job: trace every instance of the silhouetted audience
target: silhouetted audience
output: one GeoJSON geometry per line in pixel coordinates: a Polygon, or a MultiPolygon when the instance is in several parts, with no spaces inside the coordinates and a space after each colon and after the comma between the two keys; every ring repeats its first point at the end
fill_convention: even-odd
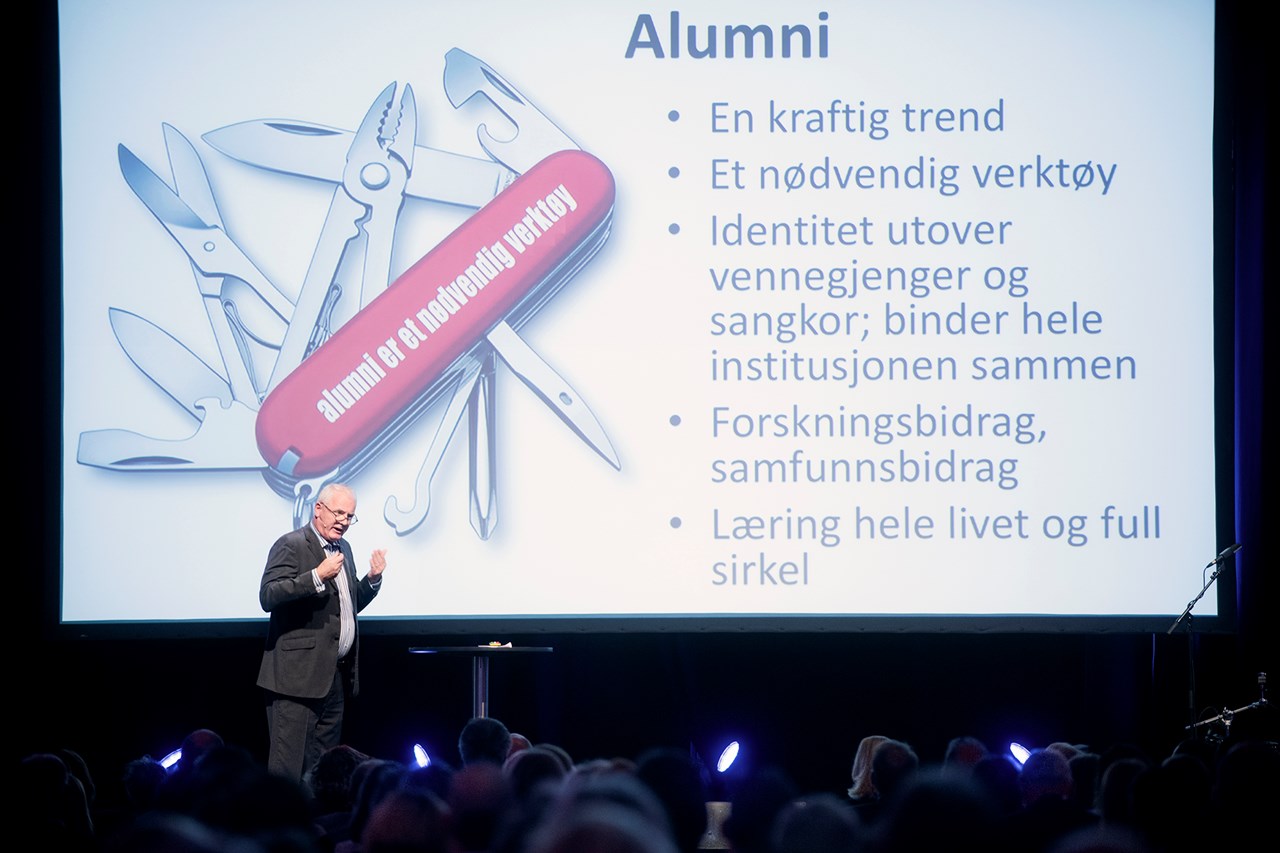
{"type": "Polygon", "coordinates": [[[360,840],[375,808],[391,792],[400,788],[408,775],[408,770],[401,762],[385,759],[371,758],[357,768],[352,780],[356,787],[355,800],[346,838],[336,844],[334,849],[340,853],[355,853],[360,850],[360,840]]]}
{"type": "Polygon", "coordinates": [[[816,853],[820,851],[856,851],[862,849],[864,836],[860,821],[849,800],[829,793],[819,793],[793,800],[781,809],[773,823],[771,841],[773,853],[816,853]]]}
{"type": "Polygon", "coordinates": [[[91,850],[95,835],[83,785],[58,755],[51,753],[37,753],[24,758],[9,789],[18,823],[20,849],[43,849],[67,851],[91,850]]]}
{"type": "Polygon", "coordinates": [[[143,756],[126,763],[120,779],[123,800],[117,807],[98,810],[94,817],[95,833],[100,841],[111,838],[124,827],[128,826],[156,808],[156,798],[168,775],[166,768],[150,756],[143,756]]]}
{"type": "Polygon", "coordinates": [[[369,756],[348,745],[341,744],[323,752],[312,771],[309,782],[314,820],[325,850],[331,850],[340,842],[350,838],[350,828],[356,797],[356,781],[358,768],[369,760],[369,756]]]}
{"type": "Polygon", "coordinates": [[[535,789],[544,784],[556,785],[568,775],[568,770],[564,765],[562,758],[554,752],[542,746],[534,746],[512,754],[503,765],[503,771],[511,785],[513,793],[517,799],[523,800],[531,796],[535,789]]]}
{"type": "Polygon", "coordinates": [[[622,769],[612,761],[592,770],[567,777],[554,801],[550,804],[544,819],[530,836],[529,853],[679,853],[664,809],[656,794],[630,770],[622,769]]]}
{"type": "Polygon", "coordinates": [[[877,794],[872,777],[872,761],[876,748],[889,738],[879,735],[870,735],[861,739],[857,747],[851,768],[851,785],[847,791],[848,798],[854,803],[876,799],[877,794]]]}
{"type": "Polygon", "coordinates": [[[999,837],[997,808],[986,790],[971,778],[966,778],[945,765],[912,772],[898,783],[874,827],[874,849],[883,853],[914,853],[918,851],[952,851],[956,853],[988,853],[995,848],[999,837]]]}
{"type": "Polygon", "coordinates": [[[1099,788],[1095,809],[1103,824],[1110,826],[1133,828],[1137,826],[1133,793],[1135,780],[1149,768],[1147,762],[1138,758],[1122,758],[1112,762],[1103,773],[1099,788]]]}
{"type": "Polygon", "coordinates": [[[1135,775],[1130,785],[1130,800],[1132,808],[1132,824],[1155,849],[1167,853],[1208,849],[1210,837],[1205,831],[1212,825],[1210,802],[1211,781],[1208,769],[1193,754],[1169,757],[1158,766],[1147,768],[1135,775]]]}
{"type": "Polygon", "coordinates": [[[1055,842],[1073,831],[1090,827],[1097,823],[1097,816],[1081,807],[1072,797],[1073,783],[1069,761],[1061,750],[1046,748],[1032,752],[1024,762],[1019,778],[1019,786],[1022,796],[1022,808],[1005,819],[1007,849],[1033,852],[1046,850],[1055,842]]]}
{"type": "Polygon", "coordinates": [[[972,736],[961,736],[952,739],[949,743],[944,754],[943,763],[946,768],[968,772],[989,754],[985,744],[977,738],[972,736]]]}
{"type": "Polygon", "coordinates": [[[912,747],[902,741],[887,739],[875,747],[871,763],[871,778],[875,791],[874,797],[855,802],[854,807],[864,825],[873,825],[888,806],[897,792],[919,767],[919,759],[912,747]]]}
{"type": "Polygon", "coordinates": [[[777,767],[769,767],[749,775],[731,799],[730,811],[723,827],[723,835],[738,853],[766,853],[769,849],[774,819],[786,805],[796,798],[800,793],[789,774],[777,767]]]}
{"type": "Polygon", "coordinates": [[[703,765],[687,752],[675,749],[655,749],[642,754],[637,762],[636,774],[658,797],[667,813],[676,846],[684,853],[695,850],[706,830],[707,820],[706,804],[709,786],[703,765]]]}
{"type": "Polygon", "coordinates": [[[448,807],[429,791],[402,788],[387,793],[373,810],[361,836],[360,853],[448,853],[453,850],[451,821],[448,807]]]}
{"type": "Polygon", "coordinates": [[[1221,829],[1220,839],[1224,849],[1238,849],[1250,844],[1252,839],[1267,837],[1273,830],[1276,807],[1280,800],[1280,750],[1274,742],[1251,740],[1237,743],[1229,747],[1219,760],[1210,799],[1214,825],[1221,829]]]}
{"type": "Polygon", "coordinates": [[[1182,743],[1159,765],[1124,745],[1099,752],[1063,741],[1033,752],[1021,766],[1004,755],[988,753],[970,738],[955,738],[940,758],[924,765],[908,743],[878,736],[864,739],[869,770],[867,777],[874,793],[856,802],[833,792],[800,792],[788,773],[776,765],[735,780],[719,778],[729,802],[720,802],[706,769],[690,751],[666,748],[572,764],[564,751],[546,744],[513,750],[499,763],[505,725],[471,720],[459,737],[460,749],[471,761],[456,770],[439,761],[421,769],[367,755],[345,744],[324,754],[307,786],[267,773],[265,763],[207,730],[198,730],[182,765],[171,774],[149,756],[128,762],[120,779],[124,806],[91,810],[86,787],[96,790],[87,762],[66,750],[28,755],[9,781],[19,820],[11,847],[84,853],[610,853],[691,853],[704,849],[730,849],[738,853],[898,853],[933,851],[1000,853],[1185,853],[1256,846],[1267,834],[1280,791],[1280,753],[1273,742],[1243,741],[1217,751],[1182,743]]]}
{"type": "Polygon", "coordinates": [[[529,748],[533,745],[529,738],[522,734],[514,732],[510,732],[510,745],[508,754],[508,758],[521,751],[529,748]]]}
{"type": "Polygon", "coordinates": [[[511,734],[502,722],[491,717],[475,717],[468,721],[461,731],[458,742],[458,752],[463,767],[482,761],[501,766],[505,763],[511,748],[511,734]]]}
{"type": "Polygon", "coordinates": [[[511,812],[515,799],[512,789],[500,766],[487,760],[478,760],[457,770],[451,777],[447,803],[452,812],[456,839],[462,851],[487,851],[497,835],[502,821],[511,812]]]}
{"type": "Polygon", "coordinates": [[[454,767],[439,759],[434,759],[424,766],[410,765],[406,779],[401,783],[406,787],[428,791],[443,801],[447,801],[453,776],[456,771],[454,767]]]}
{"type": "Polygon", "coordinates": [[[144,756],[127,763],[122,776],[122,785],[126,800],[127,807],[138,812],[145,811],[153,805],[156,794],[166,778],[168,771],[157,761],[149,756],[144,756]]]}
{"type": "Polygon", "coordinates": [[[985,792],[989,800],[999,816],[1011,815],[1021,808],[1022,796],[1019,787],[1019,778],[1020,768],[1009,756],[998,754],[991,754],[979,761],[971,771],[972,778],[985,792]]]}
{"type": "Polygon", "coordinates": [[[1072,778],[1072,798],[1081,810],[1095,810],[1098,790],[1101,759],[1097,753],[1083,751],[1068,759],[1068,763],[1072,778]]]}

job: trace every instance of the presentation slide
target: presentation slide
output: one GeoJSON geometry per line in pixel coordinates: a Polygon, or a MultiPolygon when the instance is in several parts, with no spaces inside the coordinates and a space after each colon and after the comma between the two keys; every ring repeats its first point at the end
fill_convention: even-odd
{"type": "MultiPolygon", "coordinates": [[[[1214,5],[1206,0],[684,2],[337,0],[60,2],[63,296],[62,623],[262,620],[257,591],[271,543],[311,520],[319,489],[340,482],[356,492],[358,521],[347,534],[363,574],[373,548],[389,552],[384,590],[363,615],[457,631],[476,624],[673,624],[712,629],[768,618],[796,628],[891,618],[1176,617],[1200,590],[1219,547],[1215,495],[1212,140],[1214,5]]],[[[1197,605],[1196,616],[1216,616],[1215,592],[1197,605]]]]}

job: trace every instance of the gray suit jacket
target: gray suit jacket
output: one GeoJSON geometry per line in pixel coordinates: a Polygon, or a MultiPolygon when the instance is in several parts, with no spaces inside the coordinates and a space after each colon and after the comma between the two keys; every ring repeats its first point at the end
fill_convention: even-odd
{"type": "MultiPolygon", "coordinates": [[[[268,633],[257,682],[259,686],[276,693],[303,698],[320,698],[328,694],[337,665],[340,624],[340,599],[335,579],[327,580],[323,593],[317,593],[311,572],[323,561],[325,555],[316,532],[308,525],[281,536],[270,550],[260,587],[260,605],[270,616],[268,633]]],[[[344,567],[356,612],[360,611],[378,594],[368,577],[357,580],[351,548],[344,539],[338,543],[344,558],[344,567]]],[[[352,694],[358,692],[358,655],[359,630],[349,656],[356,656],[352,668],[352,694]]]]}

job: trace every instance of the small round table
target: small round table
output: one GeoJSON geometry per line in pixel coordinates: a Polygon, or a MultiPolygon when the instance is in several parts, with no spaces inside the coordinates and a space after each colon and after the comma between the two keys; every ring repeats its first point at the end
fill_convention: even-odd
{"type": "Polygon", "coordinates": [[[463,655],[470,656],[472,660],[472,717],[487,717],[489,710],[489,671],[490,661],[495,657],[514,654],[541,653],[549,653],[554,651],[554,647],[526,646],[507,645],[409,647],[410,654],[427,654],[463,655]]]}

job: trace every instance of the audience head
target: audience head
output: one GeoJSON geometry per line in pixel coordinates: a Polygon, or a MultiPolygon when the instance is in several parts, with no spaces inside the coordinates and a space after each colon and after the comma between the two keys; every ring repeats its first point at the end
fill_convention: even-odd
{"type": "Polygon", "coordinates": [[[350,811],[355,797],[352,782],[356,769],[370,757],[346,744],[333,747],[322,753],[311,773],[308,782],[313,797],[315,810],[319,814],[350,811]]]}
{"type": "Polygon", "coordinates": [[[372,758],[358,766],[352,780],[357,784],[351,822],[350,826],[352,838],[361,838],[375,808],[390,792],[399,788],[408,775],[408,769],[401,763],[385,759],[372,758]]]}
{"type": "Polygon", "coordinates": [[[976,780],[956,773],[945,767],[921,770],[911,775],[896,791],[886,811],[874,826],[879,850],[889,853],[913,853],[917,851],[989,851],[995,847],[998,816],[992,800],[976,780]]]}
{"type": "Polygon", "coordinates": [[[959,736],[950,741],[944,754],[943,765],[949,768],[970,770],[980,761],[987,756],[988,750],[985,744],[974,736],[959,736]]]}
{"type": "Polygon", "coordinates": [[[569,774],[561,758],[552,751],[541,746],[534,746],[512,754],[503,765],[503,772],[510,784],[515,797],[520,800],[524,800],[543,784],[556,786],[569,774]]]}
{"type": "Polygon", "coordinates": [[[610,802],[591,802],[580,805],[557,816],[542,826],[533,836],[527,849],[531,853],[680,853],[668,833],[655,831],[654,827],[639,814],[625,806],[610,802]]]}
{"type": "Polygon", "coordinates": [[[536,745],[551,752],[558,757],[566,773],[571,772],[574,768],[576,763],[568,751],[559,745],[551,743],[542,743],[536,745]]]}
{"type": "Polygon", "coordinates": [[[438,759],[434,759],[425,766],[410,765],[403,785],[410,788],[426,790],[447,803],[452,779],[456,771],[450,764],[438,759]]]}
{"type": "Polygon", "coordinates": [[[464,767],[482,761],[502,767],[507,758],[511,748],[511,734],[502,722],[491,717],[474,717],[464,726],[459,736],[458,747],[461,762],[464,767]]]}
{"type": "Polygon", "coordinates": [[[149,756],[145,756],[129,761],[125,766],[122,778],[122,785],[129,807],[140,810],[150,808],[154,804],[157,793],[167,778],[167,770],[157,761],[149,756]]]}
{"type": "Polygon", "coordinates": [[[93,828],[88,804],[82,784],[69,770],[61,758],[53,753],[38,753],[25,757],[20,764],[14,786],[13,813],[21,817],[22,828],[31,831],[33,839],[40,839],[48,845],[48,849],[78,849],[92,838],[93,828]]]}
{"type": "Polygon", "coordinates": [[[1152,850],[1142,835],[1126,827],[1098,825],[1070,831],[1051,844],[1047,853],[1148,853],[1152,850]]]}
{"type": "Polygon", "coordinates": [[[1206,829],[1213,823],[1209,805],[1212,783],[1209,772],[1198,758],[1191,755],[1169,757],[1160,766],[1148,767],[1134,775],[1130,784],[1131,825],[1135,827],[1160,850],[1196,850],[1211,849],[1213,845],[1206,829]]]}
{"type": "Polygon", "coordinates": [[[1069,762],[1060,751],[1046,748],[1032,752],[1024,762],[1019,778],[1019,786],[1024,806],[1029,806],[1045,798],[1058,799],[1068,799],[1072,792],[1072,778],[1069,762]]]}
{"type": "Polygon", "coordinates": [[[145,813],[103,842],[102,849],[105,853],[265,853],[266,847],[252,839],[229,835],[210,827],[190,815],[160,810],[145,813]]]}
{"type": "Polygon", "coordinates": [[[68,770],[80,783],[83,789],[87,803],[92,807],[96,798],[96,787],[86,761],[78,752],[66,748],[57,750],[55,754],[61,759],[68,770]]]}
{"type": "Polygon", "coordinates": [[[772,853],[815,853],[819,851],[852,851],[861,849],[863,842],[862,827],[853,806],[845,799],[832,794],[822,793],[793,800],[783,807],[775,819],[772,830],[772,853]]]}
{"type": "Polygon", "coordinates": [[[909,745],[901,741],[890,739],[880,744],[876,749],[872,759],[872,781],[881,800],[888,800],[919,768],[919,757],[909,745]]]}
{"type": "Polygon", "coordinates": [[[1082,752],[1072,757],[1068,762],[1072,779],[1072,797],[1082,810],[1092,810],[1095,806],[1097,795],[1101,760],[1098,754],[1091,752],[1082,752]]]}
{"type": "Polygon", "coordinates": [[[784,807],[798,796],[799,792],[790,776],[779,768],[766,768],[750,775],[732,798],[730,811],[723,827],[723,834],[735,851],[767,851],[774,820],[784,807]]]}
{"type": "Polygon", "coordinates": [[[667,812],[677,847],[683,851],[695,850],[706,829],[707,821],[706,802],[708,795],[708,787],[701,764],[688,753],[678,749],[655,749],[642,754],[637,763],[636,774],[658,797],[667,812]]]}
{"type": "Polygon", "coordinates": [[[1047,750],[1056,752],[1068,761],[1087,750],[1083,747],[1060,741],[1051,743],[1044,748],[1047,750]]]}
{"type": "Polygon", "coordinates": [[[872,777],[872,761],[876,748],[889,738],[879,735],[871,735],[865,737],[859,742],[851,768],[851,776],[852,784],[848,791],[848,796],[856,800],[876,797],[876,792],[872,777]]]}
{"type": "Polygon", "coordinates": [[[1217,775],[1212,789],[1211,804],[1216,824],[1229,828],[1231,843],[1264,836],[1269,831],[1276,804],[1280,802],[1280,752],[1273,743],[1259,740],[1249,740],[1236,743],[1226,748],[1217,765],[1217,775]]]}
{"type": "Polygon", "coordinates": [[[449,853],[452,849],[449,809],[440,799],[426,790],[401,788],[387,793],[374,808],[360,838],[360,852],[365,853],[449,853]]]}
{"type": "Polygon", "coordinates": [[[524,735],[516,732],[510,732],[510,745],[508,758],[513,755],[532,746],[530,739],[524,735]]]}
{"type": "Polygon", "coordinates": [[[972,772],[972,779],[986,794],[988,800],[1000,815],[1008,815],[1018,810],[1021,805],[1021,793],[1019,787],[1019,769],[1011,758],[1000,754],[990,754],[975,765],[972,772]]]}
{"type": "Polygon", "coordinates": [[[577,775],[568,778],[549,808],[544,822],[532,838],[529,849],[533,853],[678,853],[666,812],[654,792],[633,773],[626,770],[603,770],[577,775]]]}
{"type": "Polygon", "coordinates": [[[1135,780],[1147,770],[1148,765],[1144,760],[1137,758],[1121,758],[1112,762],[1103,773],[1097,793],[1097,811],[1103,822],[1109,825],[1134,826],[1136,818],[1133,795],[1135,780]]]}
{"type": "Polygon", "coordinates": [[[485,760],[480,760],[467,765],[452,774],[447,802],[452,813],[455,835],[464,850],[488,850],[499,829],[500,824],[515,802],[511,787],[498,764],[485,760]]]}
{"type": "Polygon", "coordinates": [[[203,756],[212,750],[225,745],[223,738],[215,732],[206,728],[202,728],[193,731],[184,738],[180,746],[181,750],[181,758],[175,771],[185,773],[190,771],[203,756]]]}

